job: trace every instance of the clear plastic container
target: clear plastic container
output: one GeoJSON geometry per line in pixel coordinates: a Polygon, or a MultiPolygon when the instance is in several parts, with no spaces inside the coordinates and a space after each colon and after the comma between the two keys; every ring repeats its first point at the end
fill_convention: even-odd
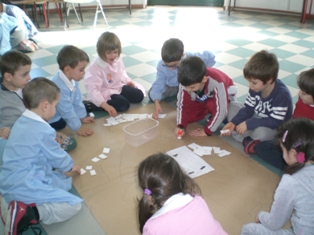
{"type": "Polygon", "coordinates": [[[159,122],[151,118],[147,118],[145,119],[141,119],[131,123],[123,127],[123,130],[125,134],[125,138],[126,142],[132,146],[136,147],[140,146],[156,137],[157,133],[157,127],[159,124],[159,122]]]}

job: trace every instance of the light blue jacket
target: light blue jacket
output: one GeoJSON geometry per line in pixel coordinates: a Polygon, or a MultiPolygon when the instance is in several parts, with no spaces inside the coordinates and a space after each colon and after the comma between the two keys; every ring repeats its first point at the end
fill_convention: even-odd
{"type": "Polygon", "coordinates": [[[71,188],[72,184],[72,178],[67,178],[63,173],[71,170],[74,164],[72,159],[69,154],[62,150],[60,146],[55,139],[56,133],[54,129],[38,115],[26,109],[21,117],[17,120],[13,126],[4,151],[3,162],[0,173],[0,190],[2,195],[7,203],[13,200],[22,202],[26,204],[34,203],[39,206],[44,203],[65,202],[73,205],[82,202],[82,199],[68,192],[71,188]]]}
{"type": "Polygon", "coordinates": [[[10,50],[11,50],[10,38],[11,34],[15,29],[17,26],[17,22],[15,18],[6,14],[7,13],[1,13],[0,16],[0,55],[1,55],[10,50]]]}
{"type": "Polygon", "coordinates": [[[86,117],[87,113],[84,105],[82,101],[82,95],[79,87],[79,83],[77,81],[73,81],[75,85],[73,90],[71,91],[60,77],[60,71],[51,79],[60,89],[60,98],[55,116],[49,120],[49,123],[53,123],[58,121],[63,118],[71,130],[76,131],[80,128],[82,124],[80,119],[86,117]]]}
{"type": "MultiPolygon", "coordinates": [[[[162,95],[165,91],[167,86],[172,87],[178,86],[177,73],[177,69],[171,70],[167,67],[162,65],[164,62],[160,60],[157,65],[157,70],[156,79],[152,86],[150,93],[150,97],[153,101],[156,100],[160,100],[162,99],[162,95]]],[[[212,67],[215,63],[215,55],[214,55],[209,51],[203,51],[202,53],[198,52],[197,53],[185,52],[185,57],[192,56],[197,56],[201,58],[205,63],[207,67],[212,67]]]]}

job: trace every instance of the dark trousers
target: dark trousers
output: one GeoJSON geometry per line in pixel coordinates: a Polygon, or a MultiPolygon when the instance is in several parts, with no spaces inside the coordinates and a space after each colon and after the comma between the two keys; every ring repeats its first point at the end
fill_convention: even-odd
{"type": "Polygon", "coordinates": [[[278,142],[274,140],[270,140],[268,141],[264,141],[257,144],[255,150],[256,150],[256,154],[262,159],[268,163],[279,169],[283,170],[287,165],[283,157],[283,153],[279,144],[278,142]]]}
{"type": "Polygon", "coordinates": [[[143,92],[140,89],[128,86],[123,86],[121,93],[118,95],[116,94],[111,96],[111,100],[108,100],[107,103],[116,109],[117,112],[122,112],[128,110],[130,106],[130,103],[139,103],[143,100],[144,96],[143,92]]]}
{"type": "Polygon", "coordinates": [[[59,130],[65,128],[67,124],[66,123],[64,119],[60,118],[59,121],[52,123],[50,123],[50,126],[56,130],[59,130]]]}

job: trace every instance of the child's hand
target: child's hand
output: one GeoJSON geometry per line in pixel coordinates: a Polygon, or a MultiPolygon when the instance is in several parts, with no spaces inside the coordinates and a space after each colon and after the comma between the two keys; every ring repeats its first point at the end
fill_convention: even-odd
{"type": "Polygon", "coordinates": [[[175,130],[175,136],[177,137],[181,137],[182,138],[183,137],[185,133],[184,129],[177,127],[175,130]]]}
{"type": "Polygon", "coordinates": [[[128,81],[127,86],[134,87],[135,87],[135,84],[133,82],[129,82],[128,81]]]}
{"type": "Polygon", "coordinates": [[[80,175],[81,174],[80,170],[82,168],[78,165],[74,164],[72,168],[69,172],[65,172],[62,174],[64,174],[68,177],[72,177],[73,175],[78,174],[80,175]]]}
{"type": "Polygon", "coordinates": [[[6,127],[2,127],[1,129],[0,127],[0,137],[5,138],[3,139],[8,139],[10,133],[10,129],[6,127]]]}
{"type": "Polygon", "coordinates": [[[247,126],[245,121],[241,123],[236,127],[236,131],[241,135],[243,135],[246,130],[247,132],[247,126]]]}
{"type": "Polygon", "coordinates": [[[221,135],[219,136],[230,136],[232,132],[235,128],[235,125],[231,122],[227,123],[222,129],[223,130],[229,130],[229,132],[219,134],[221,135]]]}
{"type": "Polygon", "coordinates": [[[204,128],[197,128],[197,129],[190,131],[189,134],[190,135],[194,137],[196,137],[207,136],[207,135],[204,130],[204,128]]]}
{"type": "Polygon", "coordinates": [[[101,107],[109,113],[109,115],[114,117],[117,116],[117,112],[114,107],[111,106],[105,102],[104,101],[101,105],[101,107]]]}
{"type": "Polygon", "coordinates": [[[93,134],[93,131],[91,129],[83,127],[82,127],[76,131],[77,134],[86,137],[84,136],[89,136],[93,134]]]}
{"type": "Polygon", "coordinates": [[[94,118],[90,116],[84,118],[83,119],[82,117],[81,122],[85,124],[88,123],[93,123],[94,122],[94,118]]]}
{"type": "Polygon", "coordinates": [[[258,215],[256,215],[255,222],[257,223],[261,223],[259,219],[258,215]]]}
{"type": "Polygon", "coordinates": [[[162,111],[160,104],[158,103],[160,102],[155,102],[155,111],[152,116],[154,119],[158,119],[158,114],[163,112],[162,111]]]}

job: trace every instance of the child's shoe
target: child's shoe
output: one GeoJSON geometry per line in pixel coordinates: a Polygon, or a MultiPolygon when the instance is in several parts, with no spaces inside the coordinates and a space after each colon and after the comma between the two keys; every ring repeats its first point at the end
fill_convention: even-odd
{"type": "Polygon", "coordinates": [[[8,209],[5,227],[5,235],[17,235],[21,234],[25,231],[27,230],[30,225],[38,224],[39,223],[38,218],[36,218],[35,212],[33,208],[31,207],[35,207],[35,204],[33,204],[27,205],[21,202],[13,201],[11,201],[8,207],[8,209]]]}
{"type": "Polygon", "coordinates": [[[255,149],[256,145],[261,141],[259,140],[254,140],[249,136],[248,136],[243,139],[242,143],[244,147],[244,151],[246,154],[253,155],[256,153],[255,149]]]}

